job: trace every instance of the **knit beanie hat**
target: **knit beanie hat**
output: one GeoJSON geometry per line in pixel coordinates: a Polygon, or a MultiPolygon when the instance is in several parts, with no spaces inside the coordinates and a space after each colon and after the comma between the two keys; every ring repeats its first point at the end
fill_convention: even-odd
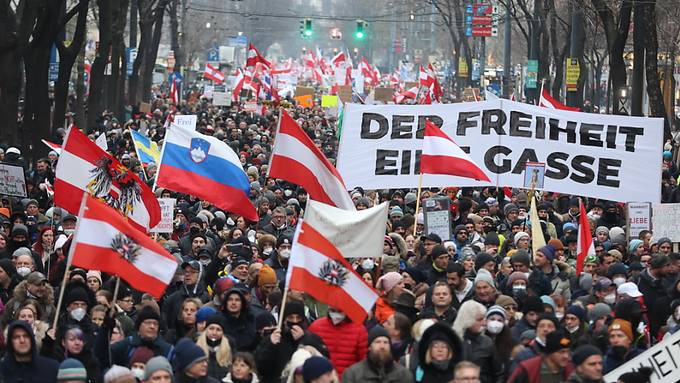
{"type": "Polygon", "coordinates": [[[90,278],[91,277],[97,278],[101,286],[102,282],[101,272],[97,270],[89,270],[91,271],[87,271],[86,278],[86,280],[90,278]]]}
{"type": "Polygon", "coordinates": [[[553,246],[552,247],[556,250],[563,250],[564,248],[564,244],[558,239],[552,239],[548,241],[547,245],[553,246]]]}
{"type": "Polygon", "coordinates": [[[551,245],[547,245],[538,249],[538,252],[540,252],[552,263],[555,259],[555,250],[551,245]]]}
{"type": "Polygon", "coordinates": [[[266,327],[272,326],[277,324],[275,317],[269,312],[267,311],[263,311],[255,317],[255,326],[257,331],[264,329],[266,327]]]}
{"type": "Polygon", "coordinates": [[[612,310],[610,306],[605,303],[601,302],[596,304],[588,310],[588,317],[590,321],[594,321],[603,316],[609,316],[612,314],[612,310]]]}
{"type": "Polygon", "coordinates": [[[167,359],[163,356],[157,356],[152,358],[146,363],[144,371],[144,380],[149,380],[152,374],[158,371],[165,371],[169,373],[172,379],[173,375],[173,371],[171,366],[167,359]]]}
{"type": "Polygon", "coordinates": [[[590,357],[594,355],[602,355],[601,351],[596,347],[592,345],[587,344],[578,347],[574,351],[572,355],[572,361],[575,367],[583,363],[590,357]]]}
{"type": "Polygon", "coordinates": [[[526,315],[527,313],[532,311],[539,314],[544,312],[544,307],[543,303],[540,298],[534,296],[530,296],[525,299],[522,309],[523,314],[526,315]]]}
{"type": "Polygon", "coordinates": [[[161,319],[159,313],[155,309],[150,306],[145,306],[138,312],[135,324],[135,329],[138,330],[141,324],[146,320],[152,319],[157,320],[160,325],[161,319]]]}
{"type": "Polygon", "coordinates": [[[529,265],[530,267],[530,261],[531,263],[530,257],[527,251],[523,249],[516,251],[511,257],[511,263],[521,263],[528,267],[529,265]]]}
{"type": "Polygon", "coordinates": [[[485,245],[491,245],[500,246],[500,240],[497,233],[494,231],[490,231],[486,236],[484,242],[485,245]]]}
{"type": "Polygon", "coordinates": [[[384,275],[378,279],[377,287],[382,289],[385,293],[389,293],[393,288],[403,280],[403,278],[401,274],[397,272],[389,272],[384,275]]]}
{"type": "Polygon", "coordinates": [[[529,234],[523,231],[518,231],[514,236],[514,243],[517,244],[519,240],[526,237],[527,238],[531,237],[529,235],[529,234]]]}
{"type": "Polygon", "coordinates": [[[447,254],[447,251],[445,246],[441,245],[437,245],[432,248],[432,250],[429,256],[433,259],[435,259],[439,256],[443,254],[447,254]]]}
{"type": "Polygon", "coordinates": [[[629,321],[618,318],[612,321],[608,328],[608,333],[614,330],[621,330],[632,342],[634,339],[633,332],[631,323],[629,321]]]}
{"type": "Polygon", "coordinates": [[[277,283],[277,279],[275,271],[269,265],[264,265],[260,270],[258,274],[257,282],[259,287],[266,285],[271,285],[277,283]]]}
{"type": "Polygon", "coordinates": [[[570,348],[571,344],[571,340],[560,331],[553,331],[546,336],[544,351],[547,355],[548,354],[554,353],[566,348],[570,348]]]}
{"type": "Polygon", "coordinates": [[[212,324],[216,324],[220,326],[223,330],[224,331],[227,327],[223,316],[219,313],[216,313],[212,315],[206,320],[206,328],[212,324]]]}
{"type": "Polygon", "coordinates": [[[196,323],[198,323],[206,321],[213,315],[217,313],[217,310],[212,307],[208,306],[202,306],[196,313],[196,323]]]}
{"type": "Polygon", "coordinates": [[[474,280],[473,285],[475,288],[479,282],[484,282],[488,283],[491,287],[495,289],[494,279],[491,275],[488,270],[484,269],[480,269],[477,273],[477,275],[474,280]]]}
{"type": "Polygon", "coordinates": [[[486,318],[488,318],[492,315],[496,315],[494,314],[500,315],[506,320],[508,319],[506,311],[502,307],[497,305],[493,305],[488,309],[486,314],[486,318]]]}
{"type": "Polygon", "coordinates": [[[2,258],[4,259],[0,259],[0,268],[2,268],[5,272],[7,274],[11,277],[15,275],[16,275],[16,269],[11,260],[7,258],[2,258]]]}
{"type": "Polygon", "coordinates": [[[87,372],[83,364],[79,361],[75,359],[71,358],[66,358],[59,366],[57,378],[57,381],[61,382],[64,381],[78,381],[87,382],[87,372]]]}
{"type": "Polygon", "coordinates": [[[586,311],[582,306],[574,304],[572,304],[572,305],[568,307],[565,313],[565,315],[570,314],[575,316],[583,323],[587,321],[587,316],[586,311]]]}
{"type": "Polygon", "coordinates": [[[642,244],[643,244],[643,241],[639,239],[631,239],[628,245],[628,251],[629,255],[634,253],[637,248],[642,244]]]}
{"type": "Polygon", "coordinates": [[[511,273],[506,282],[507,286],[510,287],[514,284],[514,282],[518,280],[522,280],[526,282],[528,285],[528,279],[524,273],[522,272],[516,271],[512,273],[511,273]]]}
{"type": "Polygon", "coordinates": [[[426,281],[427,279],[426,275],[420,270],[414,267],[408,267],[404,269],[404,272],[408,274],[416,283],[421,283],[426,281]]]}
{"type": "Polygon", "coordinates": [[[597,235],[601,233],[603,233],[609,236],[609,228],[608,228],[605,226],[600,226],[596,228],[595,233],[597,235]]]}
{"type": "Polygon", "coordinates": [[[383,326],[377,325],[376,325],[369,331],[368,336],[368,342],[369,346],[373,341],[379,337],[385,337],[389,339],[389,335],[387,331],[383,326]]]}
{"type": "Polygon", "coordinates": [[[87,293],[84,288],[78,286],[68,291],[64,297],[64,307],[68,307],[72,303],[77,301],[81,301],[89,304],[90,299],[87,293]]]}
{"type": "Polygon", "coordinates": [[[624,230],[620,227],[612,227],[609,232],[610,239],[612,243],[612,244],[616,244],[623,245],[625,246],[626,242],[625,234],[624,230]]]}
{"type": "Polygon", "coordinates": [[[474,266],[476,271],[480,270],[486,263],[496,260],[495,259],[491,254],[485,252],[481,252],[475,256],[475,262],[474,266]]]}
{"type": "Polygon", "coordinates": [[[203,349],[187,338],[181,338],[175,347],[175,356],[173,362],[176,371],[181,372],[185,371],[193,365],[207,359],[208,357],[203,349]]]}
{"type": "Polygon", "coordinates": [[[135,349],[135,350],[130,359],[130,365],[133,365],[135,363],[141,363],[146,364],[154,355],[153,351],[147,347],[142,346],[135,349]]]}
{"type": "Polygon", "coordinates": [[[117,365],[113,365],[106,373],[104,376],[104,383],[128,383],[136,380],[135,375],[129,368],[117,365]]]}
{"type": "Polygon", "coordinates": [[[304,381],[307,383],[318,378],[327,373],[333,371],[333,366],[331,362],[327,359],[323,357],[319,356],[313,356],[305,361],[302,368],[304,381]]]}
{"type": "Polygon", "coordinates": [[[283,319],[284,319],[290,315],[295,314],[299,315],[303,318],[305,318],[305,307],[303,303],[298,301],[289,301],[286,305],[284,314],[283,319]]]}

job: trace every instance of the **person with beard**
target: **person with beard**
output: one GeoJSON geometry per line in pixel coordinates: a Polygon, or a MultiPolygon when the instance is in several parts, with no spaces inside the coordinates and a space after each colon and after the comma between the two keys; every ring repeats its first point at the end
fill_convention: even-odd
{"type": "Polygon", "coordinates": [[[115,320],[107,313],[104,323],[97,336],[95,347],[95,353],[103,367],[107,367],[113,364],[124,366],[130,365],[130,360],[137,348],[142,347],[147,347],[153,351],[154,356],[163,356],[167,358],[171,357],[172,353],[174,347],[166,341],[160,334],[161,317],[159,311],[148,305],[141,308],[137,315],[135,323],[135,332],[119,341],[109,346],[109,340],[113,329],[116,325],[115,320]]]}
{"type": "Polygon", "coordinates": [[[232,362],[233,353],[230,338],[224,334],[224,330],[226,326],[223,317],[218,314],[214,314],[207,319],[205,329],[198,337],[196,343],[208,356],[208,376],[218,379],[223,378],[229,371],[229,367],[232,362]]]}
{"type": "Polygon", "coordinates": [[[365,327],[360,323],[356,323],[351,321],[344,312],[330,306],[327,315],[328,316],[316,320],[309,326],[308,330],[321,338],[326,345],[329,351],[331,361],[340,376],[346,368],[364,358],[366,354],[367,346],[367,332],[365,327]]]}
{"type": "Polygon", "coordinates": [[[205,246],[212,251],[216,248],[214,240],[209,236],[208,236],[204,227],[205,223],[200,217],[195,217],[190,220],[188,233],[180,238],[179,244],[182,254],[191,254],[195,252],[194,247],[195,247],[193,242],[196,237],[202,238],[204,242],[201,247],[205,246]]]}
{"type": "Polygon", "coordinates": [[[465,277],[466,269],[459,263],[450,263],[447,267],[447,282],[450,287],[453,294],[452,298],[452,307],[457,310],[462,303],[472,298],[474,290],[472,281],[465,277]]]}
{"type": "Polygon", "coordinates": [[[264,366],[268,367],[259,369],[261,381],[264,383],[276,383],[280,382],[281,373],[295,351],[302,345],[310,345],[315,347],[318,351],[323,353],[325,350],[325,345],[319,336],[310,332],[306,331],[307,323],[304,303],[297,301],[287,301],[285,309],[282,317],[283,323],[281,329],[275,329],[267,338],[265,335],[258,345],[254,355],[256,361],[256,365],[260,367],[264,366]]]}
{"type": "MultiPolygon", "coordinates": [[[[277,238],[282,236],[291,237],[293,236],[294,228],[289,226],[287,220],[287,216],[286,209],[282,206],[277,206],[273,211],[271,215],[271,219],[270,223],[262,227],[262,230],[266,233],[276,236],[277,238]]],[[[281,201],[281,204],[284,204],[284,201],[281,201]]]]}
{"type": "Polygon", "coordinates": [[[447,382],[453,380],[454,369],[455,365],[463,359],[463,347],[462,342],[450,326],[440,323],[435,323],[424,332],[418,346],[418,366],[415,372],[415,382],[432,383],[447,382]]]}
{"type": "Polygon", "coordinates": [[[250,245],[246,237],[241,237],[222,244],[216,255],[204,270],[204,280],[207,285],[212,285],[216,282],[220,275],[220,272],[224,271],[226,267],[236,259],[241,258],[247,260],[252,259],[252,253],[250,249],[250,245]]]}
{"type": "Polygon", "coordinates": [[[666,316],[662,314],[667,314],[665,309],[660,306],[658,302],[663,302],[667,296],[666,289],[662,283],[663,279],[670,271],[670,258],[666,255],[656,253],[648,263],[647,268],[640,273],[637,279],[633,281],[637,284],[639,290],[643,295],[643,300],[649,314],[650,334],[655,337],[659,329],[665,324],[666,316]]]}
{"type": "Polygon", "coordinates": [[[96,383],[103,382],[103,376],[101,367],[94,355],[91,347],[86,346],[86,334],[80,327],[72,325],[67,325],[60,332],[63,334],[55,341],[47,336],[43,342],[43,346],[40,352],[42,356],[49,357],[61,362],[67,358],[72,358],[81,362],[85,367],[87,371],[87,382],[92,383],[96,383]]]}
{"type": "Polygon", "coordinates": [[[608,328],[609,346],[605,354],[604,361],[604,373],[606,374],[614,370],[641,354],[643,351],[633,346],[634,337],[632,323],[623,319],[617,318],[612,321],[608,328]]]}
{"type": "Polygon", "coordinates": [[[34,299],[42,315],[39,319],[45,321],[51,321],[54,317],[56,309],[54,305],[54,296],[52,287],[47,283],[47,279],[41,272],[32,272],[23,281],[19,283],[13,291],[13,296],[8,302],[3,313],[2,322],[5,325],[9,323],[15,314],[16,310],[28,299],[34,299]]]}
{"type": "Polygon", "coordinates": [[[391,352],[390,339],[387,331],[382,326],[375,326],[368,334],[368,352],[366,358],[359,362],[354,364],[345,370],[342,376],[343,383],[379,382],[399,383],[409,383],[413,382],[413,376],[406,368],[395,362],[391,352]]]}
{"type": "Polygon", "coordinates": [[[178,316],[182,303],[188,298],[199,298],[203,303],[207,302],[210,298],[205,288],[202,280],[203,268],[201,264],[196,260],[187,259],[180,265],[184,278],[182,285],[175,292],[168,296],[164,303],[163,312],[166,323],[168,323],[178,316]]]}
{"type": "Polygon", "coordinates": [[[221,312],[225,318],[225,333],[233,339],[236,351],[253,351],[257,345],[256,342],[256,334],[255,319],[252,313],[249,309],[249,305],[243,291],[236,287],[234,287],[227,292],[221,307],[221,312]]]}
{"type": "Polygon", "coordinates": [[[24,321],[14,321],[9,327],[7,331],[7,343],[5,355],[0,364],[0,381],[7,383],[31,382],[36,383],[51,383],[55,381],[58,373],[59,364],[55,360],[38,355],[38,350],[30,325],[24,321]]]}

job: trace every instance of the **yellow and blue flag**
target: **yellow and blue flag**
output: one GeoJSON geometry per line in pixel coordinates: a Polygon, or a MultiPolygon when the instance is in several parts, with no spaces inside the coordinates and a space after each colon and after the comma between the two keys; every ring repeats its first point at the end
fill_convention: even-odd
{"type": "Polygon", "coordinates": [[[157,142],[152,141],[147,137],[134,130],[131,130],[131,136],[138,155],[140,161],[145,168],[151,163],[158,164],[160,156],[160,151],[156,143],[157,142]]]}

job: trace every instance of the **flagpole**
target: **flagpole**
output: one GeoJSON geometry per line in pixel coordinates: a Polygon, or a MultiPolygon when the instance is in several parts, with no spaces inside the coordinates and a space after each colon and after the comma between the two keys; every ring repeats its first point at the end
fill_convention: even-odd
{"type": "Polygon", "coordinates": [[[545,79],[546,78],[543,78],[541,84],[541,89],[539,95],[539,96],[535,101],[535,105],[537,105],[537,107],[540,103],[540,98],[542,95],[544,89],[545,79]]]}
{"type": "MultiPolygon", "coordinates": [[[[157,187],[157,181],[158,175],[160,172],[162,161],[166,146],[164,141],[159,156],[158,164],[156,164],[157,167],[156,172],[154,176],[154,181],[152,189],[152,191],[154,194],[157,187]]],[[[173,123],[170,123],[166,129],[165,136],[163,137],[167,138],[168,134],[167,130],[171,129],[171,128],[174,123],[174,119],[173,118],[173,123]]]]}
{"type": "Polygon", "coordinates": [[[418,211],[420,207],[422,184],[423,174],[421,169],[419,176],[419,180],[417,192],[416,206],[415,213],[414,213],[416,217],[415,224],[414,222],[413,236],[416,237],[417,229],[417,221],[418,211]]]}
{"type": "Polygon", "coordinates": [[[112,303],[112,309],[110,313],[111,318],[114,318],[117,310],[116,309],[116,303],[119,291],[120,283],[120,277],[116,275],[116,282],[111,303],[112,303]]]}
{"type": "MultiPolygon", "coordinates": [[[[137,155],[137,159],[140,161],[140,165],[142,166],[143,173],[145,177],[145,180],[148,181],[148,174],[146,169],[141,161],[141,157],[137,145],[136,140],[132,139],[134,150],[135,148],[135,154],[137,155]]],[[[128,127],[128,131],[130,132],[131,138],[132,136],[132,129],[128,127]]],[[[151,138],[149,137],[150,142],[151,142],[151,138]]],[[[155,189],[152,190],[155,191],[155,189]]],[[[155,181],[154,184],[155,186],[155,181]]]]}
{"type": "Polygon", "coordinates": [[[76,225],[75,234],[71,238],[71,243],[69,248],[69,252],[60,290],[59,295],[58,301],[55,312],[55,315],[52,328],[56,329],[59,316],[60,309],[63,301],[64,291],[66,286],[66,282],[68,278],[68,274],[72,261],[73,255],[75,248],[74,242],[77,235],[79,231],[79,227],[81,224],[88,194],[84,192],[78,214],[78,219],[76,225]]]}
{"type": "Polygon", "coordinates": [[[285,309],[288,293],[288,287],[287,282],[284,287],[285,287],[280,308],[277,326],[277,330],[281,330],[284,318],[285,309]]]}
{"type": "MultiPolygon", "coordinates": [[[[279,117],[277,122],[277,126],[276,133],[274,137],[279,134],[281,123],[283,107],[279,106],[279,117]]],[[[271,169],[271,164],[273,160],[274,155],[270,155],[270,158],[267,169],[267,178],[269,178],[269,176],[271,169]]],[[[276,140],[274,140],[274,145],[276,145],[276,140]]],[[[274,148],[272,148],[272,151],[274,151],[274,148]]]]}

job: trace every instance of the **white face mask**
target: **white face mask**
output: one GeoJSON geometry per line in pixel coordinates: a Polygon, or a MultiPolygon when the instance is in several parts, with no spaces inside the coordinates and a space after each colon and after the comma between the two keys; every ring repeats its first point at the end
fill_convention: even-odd
{"type": "Polygon", "coordinates": [[[16,269],[17,272],[20,276],[25,277],[31,272],[30,268],[26,267],[20,267],[16,269]]]}
{"type": "Polygon", "coordinates": [[[285,249],[279,252],[279,256],[282,258],[287,259],[290,257],[291,250],[289,249],[285,249]]]}
{"type": "Polygon", "coordinates": [[[495,320],[488,320],[487,323],[486,327],[487,331],[488,332],[492,334],[496,334],[500,333],[503,329],[505,325],[503,322],[495,320]]]}
{"type": "Polygon", "coordinates": [[[75,233],[75,229],[64,229],[64,235],[65,233],[68,237],[69,236],[75,233]]]}
{"type": "Polygon", "coordinates": [[[555,312],[555,315],[557,319],[561,321],[564,317],[565,314],[562,312],[555,312]]]}
{"type": "Polygon", "coordinates": [[[363,270],[368,271],[372,270],[374,267],[374,263],[372,259],[366,259],[364,260],[363,260],[361,265],[363,270]]]}
{"type": "Polygon", "coordinates": [[[265,247],[263,250],[263,254],[266,255],[270,255],[272,253],[273,249],[272,247],[265,247]]]}
{"type": "Polygon", "coordinates": [[[610,293],[603,298],[603,301],[608,304],[614,304],[616,300],[616,294],[614,293],[610,293]]]}
{"type": "Polygon", "coordinates": [[[613,279],[613,283],[617,285],[618,286],[622,285],[622,284],[627,282],[626,278],[622,277],[618,277],[613,279]]]}
{"type": "Polygon", "coordinates": [[[144,379],[144,369],[136,368],[132,368],[131,370],[135,377],[136,378],[140,381],[143,381],[144,379]]]}
{"type": "Polygon", "coordinates": [[[329,316],[333,324],[336,325],[342,322],[346,317],[345,313],[333,311],[329,311],[329,316]]]}
{"type": "Polygon", "coordinates": [[[84,308],[80,308],[81,307],[71,310],[70,315],[73,319],[77,321],[81,321],[84,318],[86,314],[86,310],[84,308]]]}
{"type": "Polygon", "coordinates": [[[567,331],[570,333],[575,333],[577,330],[578,332],[579,326],[576,326],[571,328],[570,327],[566,327],[567,331]]]}

